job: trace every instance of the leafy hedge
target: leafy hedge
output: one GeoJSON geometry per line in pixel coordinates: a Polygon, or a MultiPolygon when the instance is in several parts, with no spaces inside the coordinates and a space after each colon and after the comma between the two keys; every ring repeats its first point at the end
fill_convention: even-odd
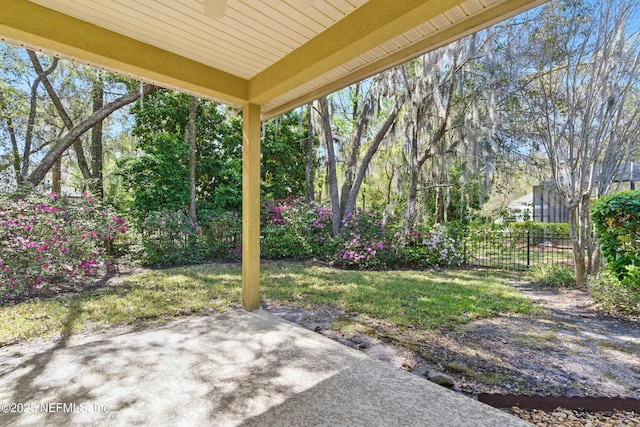
{"type": "Polygon", "coordinates": [[[638,270],[629,267],[640,267],[640,191],[636,190],[617,193],[600,198],[593,203],[591,209],[592,218],[595,225],[602,252],[611,270],[617,275],[620,280],[638,270]]]}
{"type": "Polygon", "coordinates": [[[527,222],[512,223],[508,225],[513,231],[518,232],[524,232],[528,231],[542,234],[543,233],[554,234],[569,235],[570,231],[568,223],[546,223],[526,221],[527,222]]]}
{"type": "Polygon", "coordinates": [[[611,312],[626,315],[640,315],[640,279],[640,274],[638,274],[637,267],[632,267],[636,269],[636,273],[632,272],[621,281],[608,270],[602,271],[597,275],[589,278],[588,287],[591,296],[599,303],[601,307],[611,312]]]}
{"type": "Polygon", "coordinates": [[[197,225],[192,222],[185,211],[179,210],[168,210],[151,213],[147,216],[142,224],[144,255],[143,263],[150,265],[180,265],[207,262],[217,259],[239,259],[241,252],[241,221],[238,214],[233,212],[210,213],[206,212],[201,213],[199,221],[197,225]]]}

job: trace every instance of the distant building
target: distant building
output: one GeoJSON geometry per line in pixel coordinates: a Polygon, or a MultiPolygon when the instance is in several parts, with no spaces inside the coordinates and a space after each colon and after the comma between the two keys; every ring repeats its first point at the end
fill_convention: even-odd
{"type": "Polygon", "coordinates": [[[522,197],[513,201],[509,204],[507,209],[508,215],[507,222],[518,222],[531,221],[533,213],[533,193],[530,193],[522,197]]]}
{"type": "MultiPolygon", "coordinates": [[[[535,222],[551,222],[564,223],[569,222],[569,211],[563,204],[560,196],[556,193],[555,180],[551,180],[543,184],[533,187],[533,203],[532,220],[535,222]]],[[[628,162],[620,166],[619,172],[613,180],[614,183],[629,183],[628,187],[623,189],[635,189],[637,183],[640,183],[640,164],[632,162],[628,162]]],[[[595,182],[598,182],[599,172],[596,170],[596,175],[595,182]]]]}

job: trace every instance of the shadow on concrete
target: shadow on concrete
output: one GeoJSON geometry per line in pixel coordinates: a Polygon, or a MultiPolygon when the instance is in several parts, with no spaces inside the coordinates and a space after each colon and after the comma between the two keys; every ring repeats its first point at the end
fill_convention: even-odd
{"type": "Polygon", "coordinates": [[[27,347],[8,346],[0,350],[0,401],[28,403],[30,412],[0,413],[0,425],[74,425],[81,424],[134,425],[367,425],[483,425],[527,425],[516,418],[378,361],[326,338],[261,311],[255,312],[233,311],[228,313],[177,321],[142,331],[120,334],[107,332],[83,337],[80,342],[66,337],[38,354],[26,354],[27,347]],[[48,402],[68,405],[54,407],[54,411],[43,410],[40,405],[48,402]]]}

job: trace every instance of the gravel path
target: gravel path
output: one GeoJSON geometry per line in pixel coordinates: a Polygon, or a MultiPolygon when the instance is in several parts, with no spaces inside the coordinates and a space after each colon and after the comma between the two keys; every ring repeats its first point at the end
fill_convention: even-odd
{"type": "Polygon", "coordinates": [[[539,410],[535,410],[527,411],[514,407],[511,412],[523,419],[530,422],[534,425],[542,427],[594,427],[598,426],[607,427],[636,427],[640,426],[640,416],[634,412],[630,411],[598,412],[592,412],[577,410],[572,411],[559,408],[552,412],[547,412],[539,410]]]}

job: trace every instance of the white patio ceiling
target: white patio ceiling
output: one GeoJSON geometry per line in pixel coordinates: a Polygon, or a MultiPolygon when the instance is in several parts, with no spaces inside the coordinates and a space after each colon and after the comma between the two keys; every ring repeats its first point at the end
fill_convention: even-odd
{"type": "Polygon", "coordinates": [[[250,103],[260,105],[263,118],[272,117],[492,24],[543,2],[538,0],[315,0],[310,7],[302,7],[300,0],[228,0],[225,17],[217,19],[206,16],[202,0],[1,0],[0,5],[0,37],[5,41],[30,47],[121,73],[162,86],[178,89],[232,104],[250,103]]]}

